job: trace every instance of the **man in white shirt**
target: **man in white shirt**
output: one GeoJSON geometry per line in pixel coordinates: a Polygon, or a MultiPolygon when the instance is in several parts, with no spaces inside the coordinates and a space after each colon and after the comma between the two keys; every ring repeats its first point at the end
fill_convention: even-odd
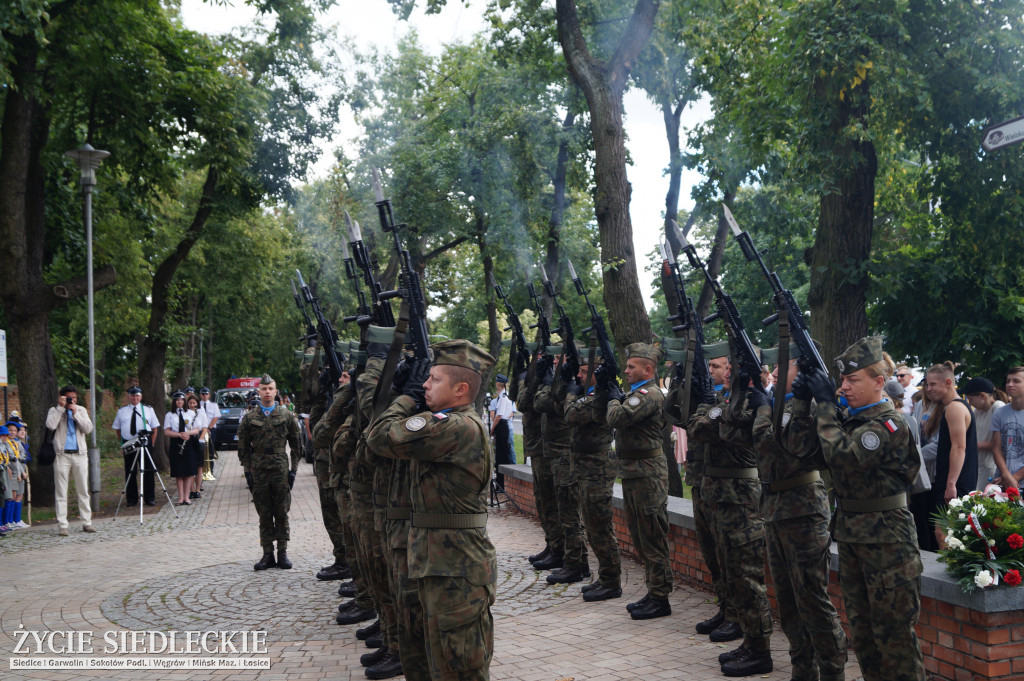
{"type": "Polygon", "coordinates": [[[67,385],[60,390],[57,406],[50,408],[46,418],[46,427],[55,431],[53,445],[56,455],[54,467],[56,514],[59,526],[58,536],[68,536],[67,502],[69,475],[74,474],[79,506],[79,514],[83,522],[83,532],[95,532],[91,520],[91,508],[88,481],[88,454],[85,436],[92,432],[93,426],[87,409],[78,404],[75,386],[67,385]]]}
{"type": "MultiPolygon", "coordinates": [[[[200,445],[203,450],[204,462],[209,459],[209,471],[212,477],[214,470],[214,461],[216,457],[213,435],[214,426],[221,416],[220,409],[216,402],[210,399],[211,391],[208,387],[204,387],[199,391],[200,401],[200,410],[204,414],[207,424],[200,438],[200,445]]],[[[197,481],[197,486],[201,488],[202,472],[200,472],[197,481]]]]}
{"type": "MultiPolygon", "coordinates": [[[[513,405],[506,392],[507,377],[501,374],[497,374],[495,383],[497,395],[495,399],[490,433],[494,437],[495,445],[495,468],[500,465],[513,463],[511,456],[510,437],[510,424],[513,412],[513,405]]],[[[504,475],[498,472],[497,479],[499,486],[503,487],[504,475]]]]}
{"type": "MultiPolygon", "coordinates": [[[[149,437],[151,448],[155,443],[156,434],[160,426],[155,410],[150,406],[141,404],[142,390],[136,385],[127,390],[128,404],[119,409],[111,428],[117,431],[123,442],[145,435],[149,437]]],[[[125,478],[128,483],[125,491],[127,506],[132,507],[138,503],[138,491],[133,466],[137,455],[124,453],[124,462],[125,478]]],[[[140,453],[138,465],[144,474],[143,487],[143,499],[146,506],[155,506],[154,477],[155,471],[140,453]]]]}
{"type": "Polygon", "coordinates": [[[895,371],[895,378],[904,389],[903,400],[903,404],[898,410],[905,414],[910,414],[913,410],[913,396],[916,391],[912,386],[914,375],[907,365],[903,364],[897,367],[895,371]]]}

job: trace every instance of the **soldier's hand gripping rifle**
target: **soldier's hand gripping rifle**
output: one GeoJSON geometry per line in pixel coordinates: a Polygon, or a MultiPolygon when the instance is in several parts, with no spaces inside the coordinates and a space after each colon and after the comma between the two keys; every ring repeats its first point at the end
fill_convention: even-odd
{"type": "Polygon", "coordinates": [[[550,280],[542,264],[538,264],[542,277],[544,291],[553,300],[559,315],[559,327],[554,330],[562,338],[564,359],[562,379],[567,383],[571,381],[579,383],[578,372],[582,362],[576,345],[571,322],[557,297],[553,284],[550,280]]]}
{"type": "Polygon", "coordinates": [[[332,395],[337,386],[343,372],[344,357],[339,355],[336,350],[336,344],[339,339],[337,334],[330,321],[324,316],[317,297],[313,295],[308,285],[304,282],[301,272],[296,269],[299,284],[304,300],[310,307],[317,322],[317,331],[326,361],[324,382],[332,395]]]}
{"type": "MultiPolygon", "coordinates": [[[[670,280],[677,299],[677,312],[666,319],[675,323],[672,328],[673,332],[683,332],[687,340],[687,356],[684,364],[677,368],[677,379],[684,382],[683,389],[680,393],[681,400],[680,411],[684,418],[688,415],[690,394],[706,395],[713,391],[714,385],[703,349],[705,341],[702,321],[685,289],[679,267],[669,244],[662,240],[659,244],[665,265],[668,269],[670,280]]],[[[672,223],[678,230],[678,225],[672,223]]]]}
{"type": "Polygon", "coordinates": [[[363,274],[364,280],[370,292],[372,304],[370,311],[371,320],[376,326],[386,327],[395,326],[394,317],[390,303],[383,295],[383,289],[374,272],[374,265],[364,244],[359,224],[350,218],[346,211],[346,222],[348,226],[348,236],[355,264],[363,274]]]}
{"type": "Polygon", "coordinates": [[[590,314],[590,327],[583,329],[582,334],[596,333],[603,360],[602,371],[609,379],[609,384],[617,384],[619,370],[614,349],[602,318],[595,306],[590,300],[587,292],[571,261],[567,261],[569,272],[578,294],[584,297],[587,306],[590,314]]]}
{"type": "Polygon", "coordinates": [[[526,336],[518,316],[500,286],[491,272],[490,282],[496,294],[503,304],[510,324],[503,330],[507,331],[512,330],[513,334],[509,364],[509,374],[516,376],[527,368],[530,359],[526,336]]]}
{"type": "Polygon", "coordinates": [[[313,324],[303,303],[302,297],[298,291],[294,280],[290,280],[294,300],[302,315],[305,323],[306,331],[305,335],[301,336],[300,340],[304,342],[307,347],[315,347],[317,343],[317,330],[313,324]]]}
{"type": "MultiPolygon", "coordinates": [[[[755,246],[748,232],[741,230],[729,208],[723,204],[724,215],[747,260],[752,262],[756,260],[762,273],[767,280],[772,290],[776,312],[763,320],[762,325],[767,326],[777,322],[783,314],[788,322],[788,334],[781,330],[785,328],[780,325],[779,364],[779,381],[784,389],[787,382],[789,341],[793,342],[798,348],[797,364],[801,372],[808,373],[814,369],[820,369],[827,377],[829,372],[812,338],[804,316],[791,291],[783,287],[777,273],[769,270],[755,246]]],[[[777,421],[781,424],[781,408],[777,421]]],[[[835,385],[828,378],[835,393],[835,385]]],[[[841,411],[837,406],[837,414],[841,415],[841,411]]]]}
{"type": "Polygon", "coordinates": [[[713,278],[699,257],[694,246],[687,241],[676,224],[674,230],[692,267],[701,270],[716,299],[717,311],[703,320],[703,324],[722,318],[736,355],[733,359],[740,373],[749,376],[752,380],[750,388],[764,394],[765,390],[760,381],[761,363],[759,354],[748,336],[738,311],[730,296],[726,294],[717,280],[713,278]]]}
{"type": "Polygon", "coordinates": [[[373,169],[373,180],[375,199],[382,230],[386,233],[390,232],[393,236],[395,252],[399,260],[401,271],[401,288],[381,293],[384,300],[401,296],[408,310],[408,344],[411,348],[414,357],[421,359],[430,359],[429,343],[426,322],[426,308],[419,275],[413,267],[409,251],[402,246],[398,232],[405,224],[395,224],[390,199],[385,199],[378,172],[373,169]]]}

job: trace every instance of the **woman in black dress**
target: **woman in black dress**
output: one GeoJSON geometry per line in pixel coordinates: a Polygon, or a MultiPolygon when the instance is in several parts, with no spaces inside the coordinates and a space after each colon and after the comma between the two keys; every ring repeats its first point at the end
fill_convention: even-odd
{"type": "Polygon", "coordinates": [[[178,497],[177,505],[190,505],[188,494],[198,463],[198,435],[202,429],[196,422],[196,412],[185,408],[185,395],[179,391],[172,394],[172,407],[165,415],[164,429],[170,443],[169,458],[171,475],[176,478],[178,497]]]}

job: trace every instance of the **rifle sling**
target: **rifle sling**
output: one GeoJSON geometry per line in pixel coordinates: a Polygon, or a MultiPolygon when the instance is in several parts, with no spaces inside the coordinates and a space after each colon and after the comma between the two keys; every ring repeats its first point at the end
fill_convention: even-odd
{"type": "Polygon", "coordinates": [[[383,370],[375,391],[373,409],[373,420],[377,419],[390,403],[390,392],[396,368],[401,358],[405,341],[405,337],[409,322],[409,307],[404,297],[400,306],[399,318],[396,323],[394,337],[390,346],[383,370]]]}
{"type": "Polygon", "coordinates": [[[587,370],[586,379],[582,387],[583,387],[584,395],[591,384],[595,368],[597,339],[594,331],[592,330],[589,335],[589,345],[587,370]]]}
{"type": "Polygon", "coordinates": [[[696,333],[692,322],[687,331],[687,354],[685,359],[684,376],[684,383],[679,392],[679,402],[680,418],[685,425],[689,417],[689,412],[693,372],[693,365],[695,360],[696,348],[696,333]]]}
{"type": "Polygon", "coordinates": [[[788,318],[780,314],[778,321],[778,355],[777,359],[778,373],[778,380],[775,387],[775,398],[773,408],[773,426],[777,438],[781,438],[783,414],[785,409],[785,401],[786,387],[788,383],[790,334],[788,318]]]}

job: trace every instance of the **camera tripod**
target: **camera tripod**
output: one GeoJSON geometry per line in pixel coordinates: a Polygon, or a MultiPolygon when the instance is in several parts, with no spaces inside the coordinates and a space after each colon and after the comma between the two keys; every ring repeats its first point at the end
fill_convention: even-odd
{"type": "Polygon", "coordinates": [[[120,497],[112,519],[116,519],[122,503],[125,499],[127,487],[132,478],[137,476],[137,488],[139,496],[139,520],[140,526],[144,521],[144,505],[143,501],[144,481],[144,472],[149,470],[153,471],[164,493],[170,507],[176,518],[179,518],[171,499],[153,459],[148,446],[148,437],[135,437],[121,446],[122,452],[127,452],[134,449],[134,457],[129,475],[122,489],[120,497]],[[152,468],[144,468],[145,464],[152,468]]]}

